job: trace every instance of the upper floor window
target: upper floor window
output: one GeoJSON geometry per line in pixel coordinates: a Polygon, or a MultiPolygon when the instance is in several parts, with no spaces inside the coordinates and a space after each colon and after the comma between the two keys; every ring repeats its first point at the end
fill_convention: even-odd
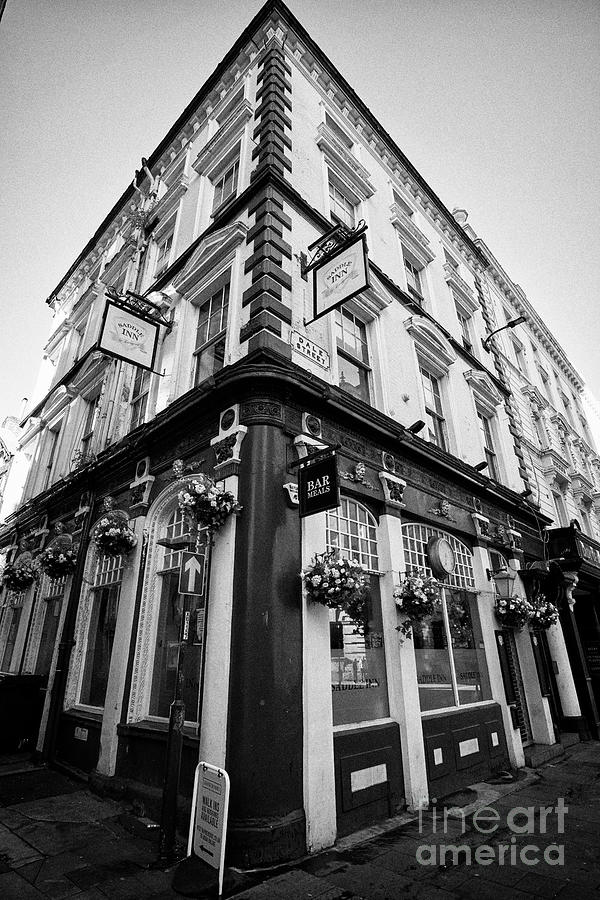
{"type": "Polygon", "coordinates": [[[492,423],[489,417],[485,415],[482,411],[478,409],[477,414],[482,442],[486,460],[488,465],[487,470],[490,477],[495,480],[499,480],[499,474],[497,458],[494,445],[494,440],[492,430],[492,423]]]}
{"type": "Polygon", "coordinates": [[[197,385],[223,367],[225,358],[225,347],[230,285],[228,272],[217,288],[214,284],[208,295],[199,305],[198,322],[194,354],[195,358],[195,369],[194,384],[197,385]]]}
{"type": "Polygon", "coordinates": [[[55,428],[49,430],[47,438],[48,442],[48,446],[42,490],[46,489],[51,483],[60,433],[60,424],[55,428]]]}
{"type": "Polygon", "coordinates": [[[329,172],[329,194],[330,214],[333,221],[344,225],[351,229],[355,227],[357,219],[356,212],[356,203],[349,193],[344,190],[339,182],[329,172]]]}
{"type": "Polygon", "coordinates": [[[409,253],[402,247],[404,268],[406,277],[408,292],[422,305],[424,298],[424,280],[423,269],[409,253]]]}
{"type": "Polygon", "coordinates": [[[134,378],[131,399],[131,417],[130,430],[134,429],[144,422],[147,410],[151,377],[151,371],[137,366],[134,378]]]}
{"type": "Polygon", "coordinates": [[[426,420],[428,428],[428,440],[435,444],[443,450],[448,450],[446,426],[442,403],[440,380],[428,370],[420,365],[420,370],[424,396],[426,420]]]}
{"type": "Polygon", "coordinates": [[[566,506],[563,495],[557,492],[552,492],[552,496],[558,520],[560,526],[566,527],[569,523],[566,506]]]}
{"type": "Polygon", "coordinates": [[[85,402],[83,431],[79,449],[79,456],[84,463],[92,452],[93,439],[98,417],[100,401],[100,393],[85,402]]]}
{"type": "Polygon", "coordinates": [[[409,218],[413,218],[415,211],[403,197],[394,189],[392,189],[393,198],[394,204],[409,218]]]}
{"type": "Polygon", "coordinates": [[[462,342],[463,346],[467,351],[472,352],[473,346],[471,332],[471,318],[464,311],[460,305],[455,302],[455,306],[458,320],[461,331],[462,342]]]}
{"type": "Polygon", "coordinates": [[[513,349],[517,366],[520,372],[526,377],[528,376],[527,365],[526,365],[524,348],[521,342],[514,338],[512,338],[513,349]]]}
{"type": "Polygon", "coordinates": [[[239,169],[239,155],[234,161],[230,162],[224,170],[218,175],[213,178],[214,193],[213,200],[213,212],[231,197],[235,196],[237,192],[239,169]]]}
{"type": "Polygon", "coordinates": [[[159,239],[154,270],[154,277],[155,279],[164,273],[169,266],[174,235],[174,231],[172,228],[165,236],[159,239]]]}
{"type": "Polygon", "coordinates": [[[325,123],[339,140],[349,149],[352,149],[354,142],[344,130],[329,113],[325,113],[325,123]]]}
{"type": "Polygon", "coordinates": [[[352,312],[345,307],[337,308],[335,315],[338,373],[338,383],[341,389],[370,404],[370,396],[369,375],[370,371],[366,324],[362,321],[352,312]]]}

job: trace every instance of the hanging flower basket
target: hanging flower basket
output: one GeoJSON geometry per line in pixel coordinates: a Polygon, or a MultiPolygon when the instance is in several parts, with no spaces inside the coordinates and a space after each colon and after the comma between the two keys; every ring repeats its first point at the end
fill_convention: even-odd
{"type": "Polygon", "coordinates": [[[402,583],[394,590],[393,597],[398,608],[404,619],[396,629],[405,637],[411,637],[413,625],[421,622],[434,614],[441,605],[439,586],[437,580],[421,571],[406,576],[402,583]]]}
{"type": "Polygon", "coordinates": [[[56,579],[65,577],[72,573],[76,563],[77,554],[73,549],[46,548],[38,557],[38,563],[41,569],[48,577],[56,579]]]}
{"type": "Polygon", "coordinates": [[[38,576],[38,568],[30,561],[13,564],[7,564],[4,569],[2,576],[2,583],[8,590],[16,592],[23,591],[30,587],[38,576]]]}
{"type": "Polygon", "coordinates": [[[360,626],[364,626],[368,618],[368,606],[370,577],[365,567],[356,560],[340,557],[333,551],[315,555],[312,564],[299,575],[303,580],[309,599],[333,609],[340,609],[360,626]]]}
{"type": "Polygon", "coordinates": [[[559,611],[555,604],[547,600],[544,594],[540,594],[531,604],[533,612],[528,624],[535,628],[547,629],[558,623],[559,617],[559,611]]]}
{"type": "Polygon", "coordinates": [[[99,551],[106,556],[128,555],[137,543],[137,538],[134,532],[127,523],[115,517],[104,516],[94,530],[94,541],[99,551]]]}
{"type": "Polygon", "coordinates": [[[220,529],[232,513],[237,512],[242,508],[231,492],[221,490],[209,476],[200,476],[187,482],[178,494],[178,502],[180,510],[193,518],[200,528],[204,527],[213,533],[220,529]]]}
{"type": "Polygon", "coordinates": [[[531,604],[526,598],[518,596],[514,596],[507,599],[496,597],[495,604],[495,614],[498,621],[505,627],[509,627],[520,629],[529,622],[532,617],[534,610],[531,604]]]}

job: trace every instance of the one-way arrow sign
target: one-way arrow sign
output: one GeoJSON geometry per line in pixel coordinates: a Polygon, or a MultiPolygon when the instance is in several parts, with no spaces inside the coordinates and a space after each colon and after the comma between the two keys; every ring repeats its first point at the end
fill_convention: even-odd
{"type": "Polygon", "coordinates": [[[179,593],[203,596],[205,589],[205,555],[199,553],[183,552],[180,571],[179,588],[179,593]]]}

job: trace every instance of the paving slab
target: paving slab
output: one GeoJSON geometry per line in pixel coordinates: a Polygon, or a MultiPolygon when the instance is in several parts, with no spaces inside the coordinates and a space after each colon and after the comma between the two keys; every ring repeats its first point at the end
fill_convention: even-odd
{"type": "Polygon", "coordinates": [[[14,834],[4,826],[0,826],[0,858],[12,868],[39,860],[43,858],[43,854],[26,840],[14,834]]]}
{"type": "Polygon", "coordinates": [[[85,823],[80,824],[45,822],[31,822],[19,829],[19,837],[32,846],[39,854],[51,856],[83,847],[92,847],[103,835],[103,830],[101,825],[85,823]]]}
{"type": "Polygon", "coordinates": [[[4,900],[43,900],[44,895],[13,871],[5,874],[0,875],[0,897],[4,900]]]}

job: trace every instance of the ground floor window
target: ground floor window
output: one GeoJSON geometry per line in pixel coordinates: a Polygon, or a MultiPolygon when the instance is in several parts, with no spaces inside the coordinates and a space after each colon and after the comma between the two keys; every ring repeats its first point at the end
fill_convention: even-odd
{"type": "Polygon", "coordinates": [[[421,710],[426,711],[474,703],[492,698],[477,601],[470,548],[453,536],[424,525],[410,523],[403,526],[403,538],[406,570],[410,573],[419,570],[432,574],[427,564],[427,543],[433,537],[444,537],[452,544],[457,566],[442,590],[442,606],[436,614],[413,629],[413,634],[421,710]]]}
{"type": "Polygon", "coordinates": [[[35,674],[47,678],[50,671],[56,641],[64,591],[67,578],[44,578],[43,595],[41,599],[43,619],[42,629],[35,670],[35,674]]]}
{"type": "MultiPolygon", "coordinates": [[[[6,629],[6,641],[0,666],[0,670],[6,672],[11,671],[11,665],[22,613],[22,595],[19,604],[6,609],[5,614],[8,618],[8,625],[6,629]]],[[[17,598],[13,598],[11,603],[15,604],[15,599],[18,602],[17,598]]]]}
{"type": "Polygon", "coordinates": [[[104,706],[114,640],[123,568],[123,558],[119,556],[108,556],[100,555],[97,560],[92,590],[90,618],[88,627],[82,679],[79,699],[82,704],[98,707],[104,706]]]}
{"type": "Polygon", "coordinates": [[[333,725],[367,722],[389,715],[389,708],[379,580],[378,571],[377,522],[369,510],[361,504],[348,498],[342,498],[340,507],[327,513],[326,524],[327,547],[361,563],[371,571],[367,622],[357,623],[340,610],[330,610],[330,642],[333,725]]]}

